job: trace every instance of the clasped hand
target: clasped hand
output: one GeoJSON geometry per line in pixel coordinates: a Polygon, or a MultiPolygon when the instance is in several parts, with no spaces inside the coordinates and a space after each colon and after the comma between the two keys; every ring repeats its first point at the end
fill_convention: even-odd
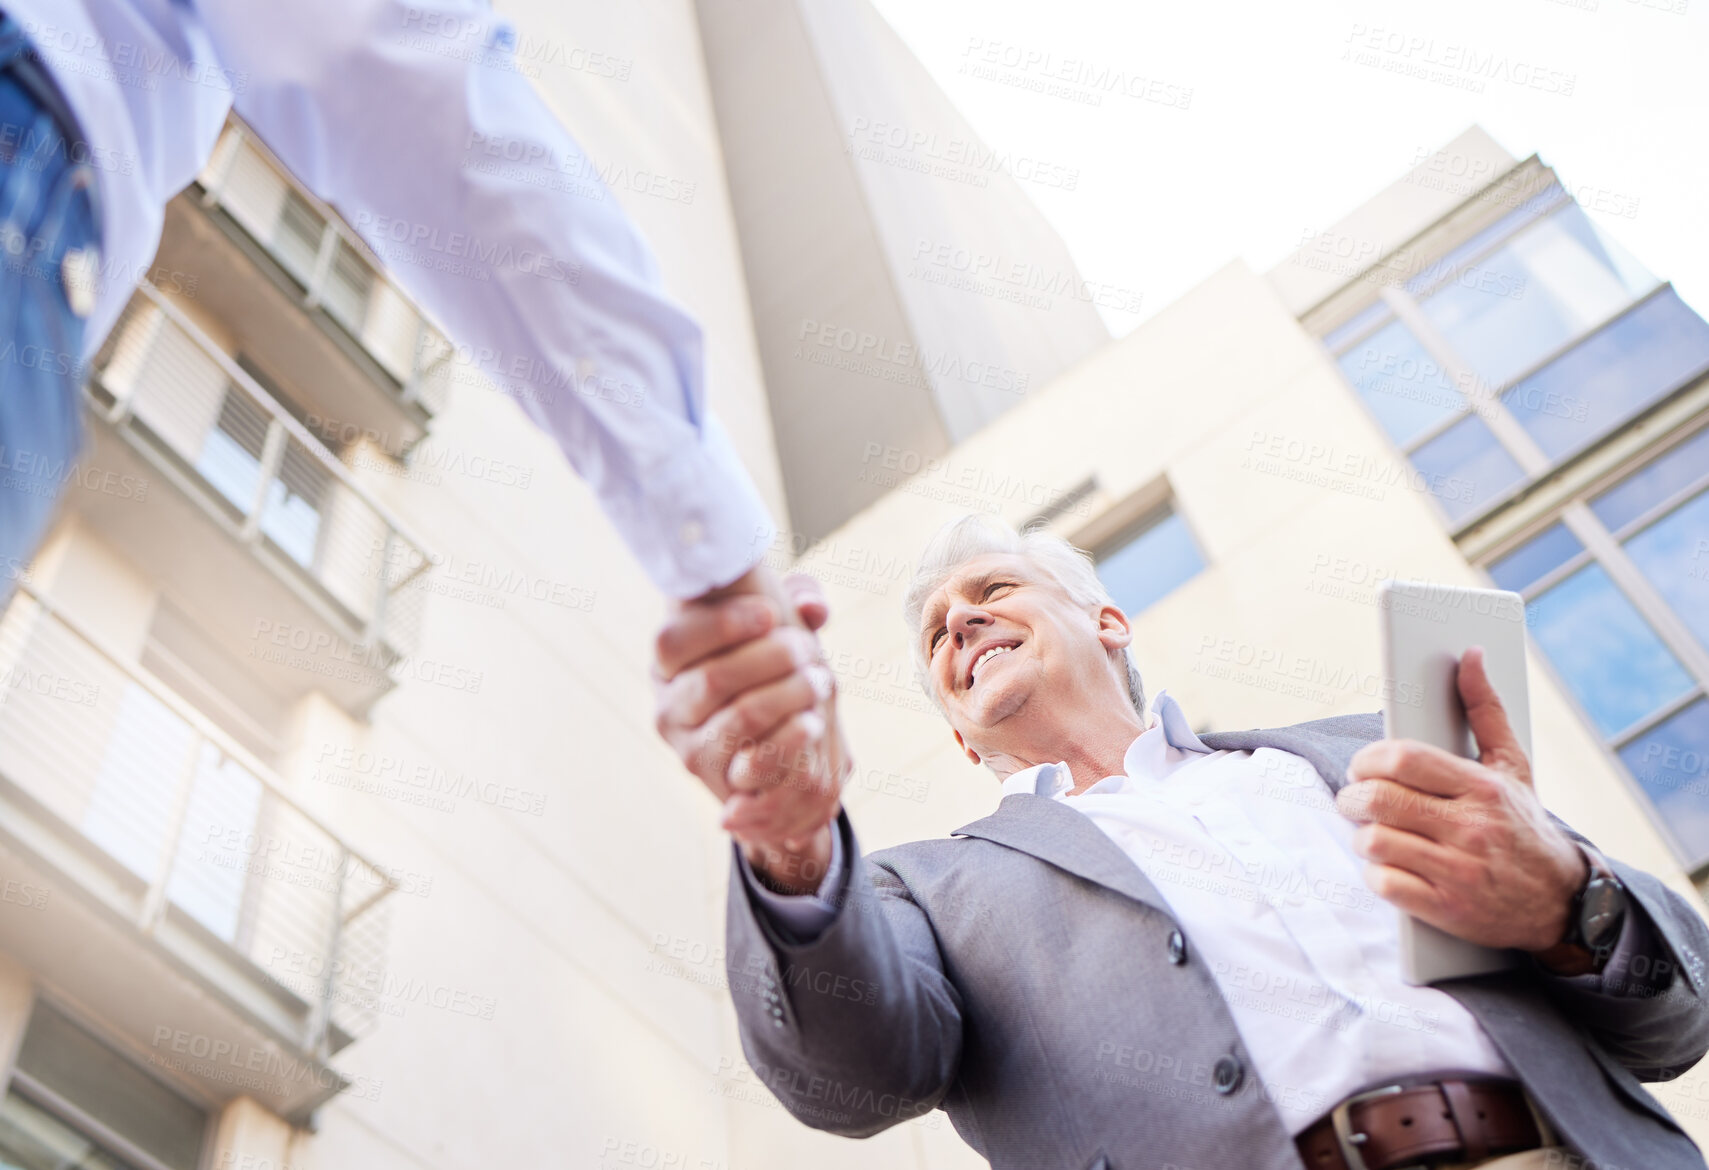
{"type": "Polygon", "coordinates": [[[799,574],[785,578],[784,588],[806,628],[783,624],[773,601],[752,593],[678,605],[658,636],[654,672],[657,730],[724,807],[721,826],[731,833],[762,880],[784,893],[815,891],[829,861],[832,826],[840,809],[840,786],[851,765],[835,713],[835,677],[824,661],[816,631],[828,618],[828,608],[815,580],[799,574]]]}
{"type": "MultiPolygon", "coordinates": [[[[658,636],[654,674],[657,730],[724,807],[721,826],[733,835],[763,880],[786,893],[816,890],[830,856],[830,837],[850,759],[835,714],[835,681],[814,634],[829,614],[814,580],[794,574],[784,584],[805,628],[781,624],[773,602],[751,594],[679,606],[658,636]]],[[[1372,891],[1399,909],[1456,936],[1487,946],[1546,952],[1565,936],[1573,898],[1588,876],[1588,860],[1570,836],[1545,812],[1533,789],[1530,766],[1484,669],[1482,650],[1474,648],[1463,656],[1456,680],[1480,755],[1475,762],[1412,740],[1381,740],[1355,753],[1336,806],[1359,826],[1353,848],[1366,860],[1365,879],[1372,891]]]]}

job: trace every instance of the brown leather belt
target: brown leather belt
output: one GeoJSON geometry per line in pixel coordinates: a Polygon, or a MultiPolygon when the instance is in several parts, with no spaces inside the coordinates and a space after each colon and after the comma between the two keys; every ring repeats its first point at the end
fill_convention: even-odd
{"type": "Polygon", "coordinates": [[[1496,1155],[1539,1147],[1544,1140],[1536,1117],[1520,1085],[1512,1080],[1444,1080],[1386,1087],[1354,1095],[1298,1135],[1295,1142],[1308,1170],[1382,1170],[1447,1161],[1476,1161],[1496,1155]]]}

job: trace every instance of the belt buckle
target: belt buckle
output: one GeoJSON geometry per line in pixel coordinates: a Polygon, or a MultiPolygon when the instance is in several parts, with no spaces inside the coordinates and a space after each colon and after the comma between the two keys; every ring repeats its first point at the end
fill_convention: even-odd
{"type": "Polygon", "coordinates": [[[1355,1094],[1345,1099],[1331,1110],[1330,1117],[1337,1143],[1348,1170],[1369,1170],[1358,1148],[1367,1140],[1368,1134],[1352,1132],[1350,1112],[1353,1107],[1366,1101],[1402,1092],[1407,1086],[1395,1084],[1355,1094]]]}

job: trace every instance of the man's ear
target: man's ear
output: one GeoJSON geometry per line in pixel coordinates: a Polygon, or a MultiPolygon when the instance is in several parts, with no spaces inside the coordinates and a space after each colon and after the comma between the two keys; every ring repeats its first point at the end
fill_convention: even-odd
{"type": "Polygon", "coordinates": [[[1099,630],[1098,638],[1107,651],[1127,647],[1132,641],[1131,625],[1125,613],[1118,607],[1112,604],[1101,608],[1097,615],[1099,630]]]}
{"type": "Polygon", "coordinates": [[[967,745],[961,733],[957,729],[952,733],[958,747],[975,767],[982,762],[978,753],[967,745]]]}

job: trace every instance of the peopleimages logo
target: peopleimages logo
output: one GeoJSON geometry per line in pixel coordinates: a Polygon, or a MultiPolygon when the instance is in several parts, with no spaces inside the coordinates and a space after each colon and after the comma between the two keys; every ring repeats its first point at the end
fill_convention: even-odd
{"type": "Polygon", "coordinates": [[[471,694],[480,693],[485,672],[431,658],[397,657],[383,643],[353,643],[323,630],[260,619],[252,633],[249,657],[288,668],[372,686],[389,677],[397,682],[420,681],[471,694]]]}
{"type": "Polygon", "coordinates": [[[186,59],[152,37],[145,42],[105,39],[90,32],[24,19],[20,23],[34,49],[47,57],[57,72],[95,76],[143,91],[155,91],[161,78],[201,85],[239,96],[247,91],[248,73],[186,59]]]}
{"type": "Polygon", "coordinates": [[[580,278],[580,264],[541,251],[483,239],[477,235],[453,231],[442,232],[437,226],[359,210],[352,225],[388,264],[407,263],[440,268],[486,281],[493,269],[509,269],[558,283],[577,284],[580,278]]]}
{"type": "Polygon", "coordinates": [[[1347,37],[1343,61],[1482,93],[1486,81],[1495,81],[1570,98],[1576,86],[1576,75],[1489,49],[1437,39],[1400,30],[1354,23],[1347,37]]]}
{"type": "Polygon", "coordinates": [[[149,487],[148,479],[79,463],[75,458],[52,457],[24,449],[9,449],[0,444],[0,489],[36,495],[57,496],[62,489],[75,485],[85,490],[139,502],[146,500],[149,487]]]}
{"type": "Polygon", "coordinates": [[[1026,479],[1007,470],[997,471],[907,449],[869,441],[865,446],[856,482],[871,483],[888,490],[896,490],[966,509],[996,514],[1006,505],[1023,502],[1035,509],[1047,508],[1089,517],[1089,502],[1078,489],[1061,489],[1026,479]]]}
{"type": "Polygon", "coordinates": [[[458,13],[406,6],[401,23],[403,45],[538,79],[546,68],[557,68],[626,83],[633,69],[634,60],[541,36],[521,34],[504,19],[478,19],[458,13]]]}
{"type": "Polygon", "coordinates": [[[1139,291],[1103,282],[1087,281],[1069,268],[1050,268],[997,253],[984,252],[956,244],[921,238],[915,244],[910,275],[929,282],[1044,309],[1051,308],[1054,298],[1060,296],[1134,314],[1140,311],[1144,297],[1139,291]]]}
{"type": "Polygon", "coordinates": [[[884,380],[927,388],[928,380],[953,381],[1014,394],[1024,394],[1030,382],[1030,374],[1002,364],[970,358],[921,346],[910,340],[897,340],[866,330],[803,318],[798,334],[797,359],[878,377],[884,380]]]}
{"type": "Polygon", "coordinates": [[[413,790],[431,799],[466,800],[498,808],[541,816],[547,800],[546,794],[425,761],[416,761],[326,741],[315,759],[314,778],[343,787],[362,789],[373,787],[378,795],[388,795],[387,789],[413,790]]]}
{"type": "Polygon", "coordinates": [[[1191,104],[1194,89],[1122,68],[1005,41],[972,36],[963,51],[959,72],[969,76],[1098,107],[1106,95],[1117,95],[1185,111],[1191,104]]]}
{"type": "Polygon", "coordinates": [[[1058,162],[991,149],[975,139],[950,136],[897,123],[858,116],[852,121],[849,132],[849,153],[865,161],[881,162],[919,172],[985,187],[989,185],[989,174],[1006,174],[1018,179],[1068,191],[1076,190],[1081,170],[1058,162]]]}
{"type": "Polygon", "coordinates": [[[240,1045],[227,1038],[192,1032],[166,1025],[155,1026],[148,1063],[198,1077],[274,1094],[310,1087],[337,1092],[342,1089],[345,1096],[376,1100],[385,1082],[359,1075],[348,1079],[329,1066],[259,1046],[240,1045]]]}

